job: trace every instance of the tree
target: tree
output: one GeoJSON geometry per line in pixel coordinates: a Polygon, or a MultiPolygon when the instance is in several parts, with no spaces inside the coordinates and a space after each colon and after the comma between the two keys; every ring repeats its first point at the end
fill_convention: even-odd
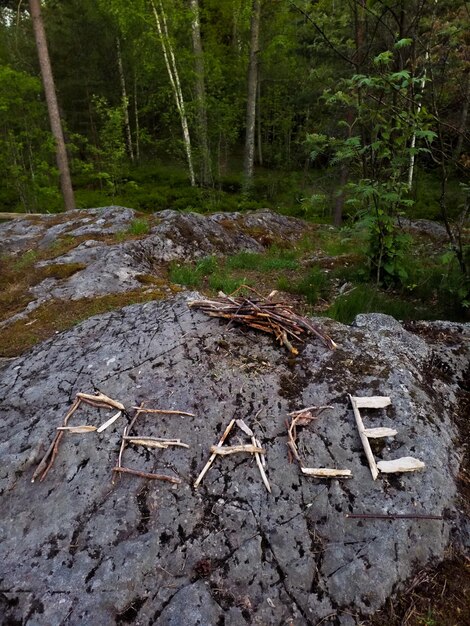
{"type": "Polygon", "coordinates": [[[186,108],[184,99],[173,47],[169,34],[166,16],[162,1],[158,0],[158,9],[155,2],[151,0],[152,7],[164,55],[165,63],[171,84],[182,127],[184,144],[187,158],[191,187],[196,185],[193,163],[192,150],[186,108]]]}
{"type": "Polygon", "coordinates": [[[246,109],[246,133],[244,155],[244,188],[246,192],[252,186],[255,144],[255,130],[256,112],[258,69],[259,38],[261,7],[261,0],[253,0],[252,7],[250,38],[250,53],[248,73],[247,108],[246,109]]]}
{"type": "Polygon", "coordinates": [[[195,86],[197,104],[198,134],[201,156],[201,173],[200,177],[202,185],[206,186],[212,184],[212,177],[210,153],[208,138],[206,97],[204,57],[201,37],[200,26],[199,4],[197,0],[190,0],[191,16],[192,36],[195,64],[195,71],[196,75],[195,86]]]}
{"type": "Polygon", "coordinates": [[[56,145],[56,157],[60,180],[60,184],[66,210],[72,210],[76,207],[70,174],[67,154],[59,111],[51,65],[48,51],[45,31],[41,13],[40,0],[29,0],[29,4],[32,20],[42,78],[49,116],[52,133],[54,137],[56,145]]]}

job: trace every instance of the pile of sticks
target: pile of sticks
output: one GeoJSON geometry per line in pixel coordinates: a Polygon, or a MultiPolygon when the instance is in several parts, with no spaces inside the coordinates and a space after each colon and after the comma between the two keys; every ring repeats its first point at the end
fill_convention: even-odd
{"type": "Polygon", "coordinates": [[[337,347],[333,340],[316,326],[307,318],[296,314],[291,306],[285,303],[271,300],[277,292],[272,292],[267,298],[247,287],[243,288],[254,291],[255,297],[237,297],[220,294],[217,299],[195,300],[191,301],[187,304],[193,308],[198,308],[211,317],[220,317],[274,335],[277,341],[286,347],[293,354],[298,354],[298,350],[292,345],[291,340],[303,342],[302,337],[307,334],[313,334],[320,338],[324,345],[331,349],[335,349],[337,347]]]}

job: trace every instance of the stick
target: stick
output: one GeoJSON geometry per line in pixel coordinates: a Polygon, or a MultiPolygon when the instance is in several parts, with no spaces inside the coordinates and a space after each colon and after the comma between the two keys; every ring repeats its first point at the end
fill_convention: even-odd
{"type": "Polygon", "coordinates": [[[135,445],[140,445],[153,448],[157,448],[166,449],[170,446],[177,446],[187,448],[189,448],[189,445],[180,442],[180,440],[164,440],[155,438],[147,437],[124,437],[125,440],[135,445]]]}
{"type": "Polygon", "coordinates": [[[80,425],[76,426],[65,426],[57,427],[57,431],[63,431],[76,434],[82,434],[90,432],[95,432],[97,431],[97,427],[90,425],[80,425]]]}
{"type": "Polygon", "coordinates": [[[105,404],[113,407],[122,411],[126,408],[119,402],[112,399],[105,395],[100,392],[95,395],[87,394],[79,392],[80,393],[76,393],[77,397],[85,401],[97,402],[101,402],[105,404]]]}
{"type": "Polygon", "coordinates": [[[348,394],[350,399],[354,414],[360,438],[368,461],[373,480],[376,480],[379,472],[367,437],[364,431],[366,430],[362,421],[362,419],[356,404],[356,398],[349,394],[348,394]]]}
{"type": "Polygon", "coordinates": [[[444,520],[444,517],[441,515],[437,515],[415,514],[410,514],[346,514],[344,517],[354,519],[367,519],[392,520],[396,519],[437,520],[444,520]]]}
{"type": "Polygon", "coordinates": [[[245,444],[246,445],[226,446],[211,446],[210,451],[214,454],[222,456],[227,456],[232,454],[241,453],[245,452],[255,454],[265,454],[264,449],[255,445],[245,444]]]}
{"type": "MultiPolygon", "coordinates": [[[[197,488],[205,475],[209,469],[215,459],[217,455],[213,453],[212,454],[205,466],[196,480],[194,484],[194,488],[197,488]]],[[[225,440],[229,434],[234,425],[236,420],[232,419],[227,427],[224,432],[217,445],[222,446],[225,440]]]]}
{"type": "Polygon", "coordinates": [[[115,472],[124,473],[138,476],[144,478],[154,480],[160,480],[170,482],[174,484],[181,484],[181,480],[177,478],[160,474],[150,473],[143,472],[129,468],[117,466],[118,467],[114,467],[112,471],[115,472]]]}
{"type": "Polygon", "coordinates": [[[195,417],[195,414],[194,414],[187,412],[176,410],[170,410],[150,409],[142,408],[142,406],[140,407],[131,407],[141,412],[153,414],[168,414],[181,415],[195,417]]]}
{"type": "MultiPolygon", "coordinates": [[[[58,446],[63,435],[63,431],[61,432],[57,432],[43,458],[36,469],[32,477],[31,482],[35,482],[36,478],[41,475],[40,479],[41,483],[45,478],[53,463],[57,454],[58,446]]],[[[63,426],[66,426],[69,419],[77,409],[82,401],[78,398],[76,398],[63,420],[63,426]]]]}
{"type": "MultiPolygon", "coordinates": [[[[256,452],[255,455],[256,462],[258,466],[259,471],[264,484],[268,492],[271,493],[271,488],[267,477],[265,473],[261,459],[265,457],[261,457],[260,453],[256,452]]],[[[253,446],[259,446],[259,443],[253,435],[251,439],[253,446]]]]}
{"type": "Polygon", "coordinates": [[[345,469],[316,468],[311,468],[301,467],[302,473],[306,475],[311,476],[322,478],[339,477],[351,477],[352,475],[351,470],[345,469]]]}

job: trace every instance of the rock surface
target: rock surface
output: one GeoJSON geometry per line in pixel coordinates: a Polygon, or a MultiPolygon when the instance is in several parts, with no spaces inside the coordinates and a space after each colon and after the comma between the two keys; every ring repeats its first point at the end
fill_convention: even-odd
{"type": "MultiPolygon", "coordinates": [[[[90,319],[2,366],[0,370],[0,428],[2,517],[0,543],[0,613],[3,624],[100,624],[181,625],[316,624],[330,616],[328,624],[351,626],[378,609],[400,584],[428,562],[441,559],[450,541],[466,541],[456,482],[462,452],[454,420],[468,401],[469,325],[430,323],[409,332],[387,315],[360,315],[352,328],[322,319],[322,323],[340,348],[330,353],[313,337],[294,361],[267,336],[229,326],[187,308],[188,293],[165,302],[136,305],[90,319]],[[126,417],[101,434],[65,435],[54,466],[44,482],[31,483],[31,476],[77,392],[98,389],[130,408],[144,401],[148,407],[194,412],[196,417],[142,416],[137,431],[152,437],[180,437],[191,449],[125,450],[124,465],[181,477],[181,486],[124,475],[111,483],[126,417]],[[376,456],[385,459],[413,455],[427,463],[424,472],[371,479],[346,394],[391,396],[392,407],[363,413],[367,425],[397,428],[398,432],[376,456]],[[266,492],[253,459],[245,455],[216,460],[197,491],[192,484],[208,458],[208,451],[233,416],[246,420],[265,448],[272,494],[266,492]],[[299,446],[309,465],[352,469],[351,480],[316,480],[302,476],[297,465],[288,461],[285,420],[289,411],[312,405],[331,405],[332,409],[299,433],[299,446]],[[441,513],[445,520],[358,520],[345,517],[349,513],[441,513]]],[[[72,423],[100,424],[111,414],[103,410],[89,410],[75,416],[72,423]]],[[[237,431],[229,442],[246,441],[237,431]]]]}
{"type": "Polygon", "coordinates": [[[48,215],[37,217],[33,223],[28,220],[16,220],[0,224],[0,236],[4,250],[18,252],[37,247],[41,249],[53,245],[59,237],[77,238],[77,246],[65,254],[46,261],[39,262],[37,266],[81,263],[87,266],[67,278],[47,278],[30,290],[34,298],[24,310],[2,323],[0,327],[23,317],[48,300],[53,299],[74,300],[124,292],[143,287],[138,276],[154,271],[159,264],[179,260],[188,261],[213,254],[231,254],[243,251],[259,252],[276,239],[299,239],[306,231],[306,225],[301,220],[285,217],[266,209],[244,214],[238,213],[220,213],[205,215],[168,210],[157,213],[152,218],[156,223],[147,234],[139,239],[118,243],[93,239],[125,231],[136,217],[134,210],[121,207],[106,207],[101,209],[79,210],[58,216],[48,215]],[[56,219],[62,220],[59,224],[53,225],[56,219]]]}

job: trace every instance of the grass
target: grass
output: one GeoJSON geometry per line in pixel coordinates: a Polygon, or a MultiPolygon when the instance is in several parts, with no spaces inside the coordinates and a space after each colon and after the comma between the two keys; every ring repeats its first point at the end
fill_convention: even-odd
{"type": "Polygon", "coordinates": [[[405,299],[397,294],[392,295],[384,292],[378,289],[373,285],[369,284],[363,284],[353,288],[351,292],[345,295],[338,297],[325,313],[325,315],[345,324],[350,324],[358,314],[375,312],[390,315],[399,320],[430,319],[435,319],[437,318],[424,307],[419,305],[414,301],[405,299]]]}

